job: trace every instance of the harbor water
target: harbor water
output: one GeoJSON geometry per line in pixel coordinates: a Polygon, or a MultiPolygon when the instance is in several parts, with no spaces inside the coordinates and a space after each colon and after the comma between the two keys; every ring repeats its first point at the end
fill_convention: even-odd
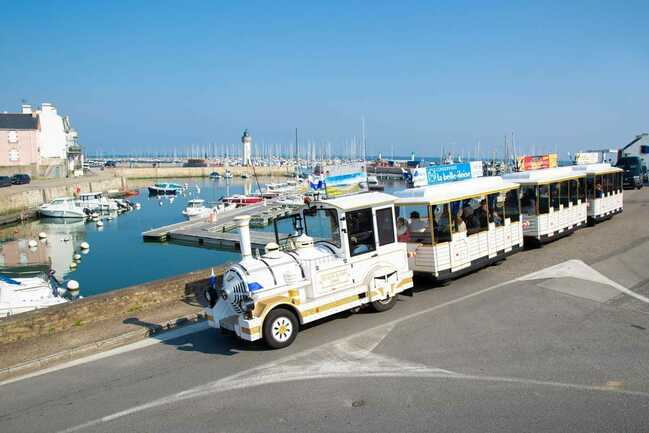
{"type": "MultiPolygon", "coordinates": [[[[102,228],[92,221],[44,218],[17,225],[0,228],[0,269],[44,269],[51,266],[59,279],[73,279],[79,282],[82,296],[89,296],[145,282],[206,268],[220,266],[239,257],[238,252],[220,250],[166,243],[143,242],[142,231],[186,220],[182,213],[189,199],[202,198],[208,204],[228,195],[249,193],[257,191],[257,182],[253,179],[210,180],[211,179],[167,179],[163,180],[190,185],[185,194],[177,196],[172,200],[168,198],[149,197],[145,184],[154,183],[150,180],[141,186],[139,195],[129,199],[141,204],[141,208],[127,212],[109,220],[104,215],[102,228]],[[79,246],[86,241],[90,246],[89,251],[83,251],[79,246]],[[37,240],[37,248],[29,247],[29,240],[37,240]],[[75,254],[81,254],[81,258],[77,263],[74,259],[75,254]],[[39,233],[45,233],[47,238],[39,240],[39,233]]],[[[403,183],[386,181],[386,191],[403,188],[403,183]]],[[[269,182],[279,182],[283,179],[259,178],[260,187],[269,182]]]]}

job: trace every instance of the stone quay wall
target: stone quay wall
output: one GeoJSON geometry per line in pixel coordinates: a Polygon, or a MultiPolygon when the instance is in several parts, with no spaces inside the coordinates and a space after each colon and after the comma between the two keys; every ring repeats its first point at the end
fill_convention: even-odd
{"type": "MultiPolygon", "coordinates": [[[[37,337],[45,336],[109,319],[126,318],[140,312],[154,309],[177,302],[197,302],[204,306],[203,290],[208,285],[211,269],[206,269],[168,278],[145,283],[82,299],[75,301],[0,319],[0,346],[37,337]]],[[[213,269],[221,277],[224,268],[213,269]]]]}
{"type": "Polygon", "coordinates": [[[83,177],[64,179],[53,181],[37,182],[27,185],[14,186],[0,190],[0,215],[6,215],[19,213],[25,211],[34,210],[42,204],[50,201],[58,197],[62,197],[73,196],[78,189],[82,192],[104,192],[113,189],[122,189],[127,187],[127,182],[126,178],[120,177],[102,176],[104,177],[83,177]]]}

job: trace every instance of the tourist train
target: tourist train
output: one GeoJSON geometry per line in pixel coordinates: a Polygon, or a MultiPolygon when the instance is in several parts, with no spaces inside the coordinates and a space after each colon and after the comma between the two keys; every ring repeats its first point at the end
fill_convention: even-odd
{"type": "Polygon", "coordinates": [[[623,211],[620,173],[606,164],[545,169],[497,176],[481,177],[409,189],[390,194],[371,192],[329,199],[318,199],[305,205],[298,214],[275,219],[275,241],[266,245],[265,253],[252,256],[248,216],[236,217],[240,235],[241,260],[226,270],[220,282],[214,277],[204,294],[208,325],[249,341],[263,340],[271,348],[285,347],[293,342],[301,325],[344,311],[369,306],[378,312],[393,308],[398,294],[413,287],[413,273],[424,274],[440,280],[455,278],[500,260],[521,249],[527,242],[537,246],[569,234],[586,225],[587,221],[596,222],[623,211]]]}

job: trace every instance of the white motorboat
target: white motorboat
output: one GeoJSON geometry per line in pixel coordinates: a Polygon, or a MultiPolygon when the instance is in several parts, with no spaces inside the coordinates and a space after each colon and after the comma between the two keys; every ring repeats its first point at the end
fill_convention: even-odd
{"type": "Polygon", "coordinates": [[[87,213],[85,208],[77,204],[75,198],[71,197],[62,197],[54,199],[51,203],[44,204],[39,207],[39,214],[46,217],[63,218],[86,218],[87,213]]]}
{"type": "Polygon", "coordinates": [[[384,186],[383,184],[379,182],[378,178],[374,175],[370,175],[367,177],[367,181],[368,189],[371,191],[382,191],[384,190],[384,186]]]}
{"type": "Polygon", "coordinates": [[[109,211],[117,211],[118,207],[117,203],[112,199],[105,198],[102,192],[90,192],[88,193],[81,193],[77,199],[77,203],[80,207],[88,209],[92,211],[98,211],[102,212],[109,211]]]}
{"type": "Polygon", "coordinates": [[[215,215],[237,207],[237,204],[227,203],[218,203],[217,205],[209,207],[210,206],[205,206],[205,200],[201,199],[193,199],[188,201],[188,206],[181,213],[190,219],[199,218],[206,218],[213,214],[215,215]]]}
{"type": "Polygon", "coordinates": [[[49,281],[39,277],[19,278],[10,278],[0,274],[0,317],[4,317],[8,316],[64,303],[69,301],[63,295],[65,291],[59,288],[49,281]]]}
{"type": "Polygon", "coordinates": [[[201,199],[192,199],[187,202],[187,206],[182,212],[182,214],[189,218],[199,217],[203,216],[207,216],[211,210],[211,209],[204,206],[205,200],[201,199]]]}

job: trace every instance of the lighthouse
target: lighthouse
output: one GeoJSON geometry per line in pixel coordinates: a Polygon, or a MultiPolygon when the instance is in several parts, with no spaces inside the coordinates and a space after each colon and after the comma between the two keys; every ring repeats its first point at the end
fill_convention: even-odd
{"type": "Polygon", "coordinates": [[[241,140],[242,144],[242,166],[248,166],[252,164],[251,159],[252,138],[250,134],[246,128],[243,133],[241,140]]]}

